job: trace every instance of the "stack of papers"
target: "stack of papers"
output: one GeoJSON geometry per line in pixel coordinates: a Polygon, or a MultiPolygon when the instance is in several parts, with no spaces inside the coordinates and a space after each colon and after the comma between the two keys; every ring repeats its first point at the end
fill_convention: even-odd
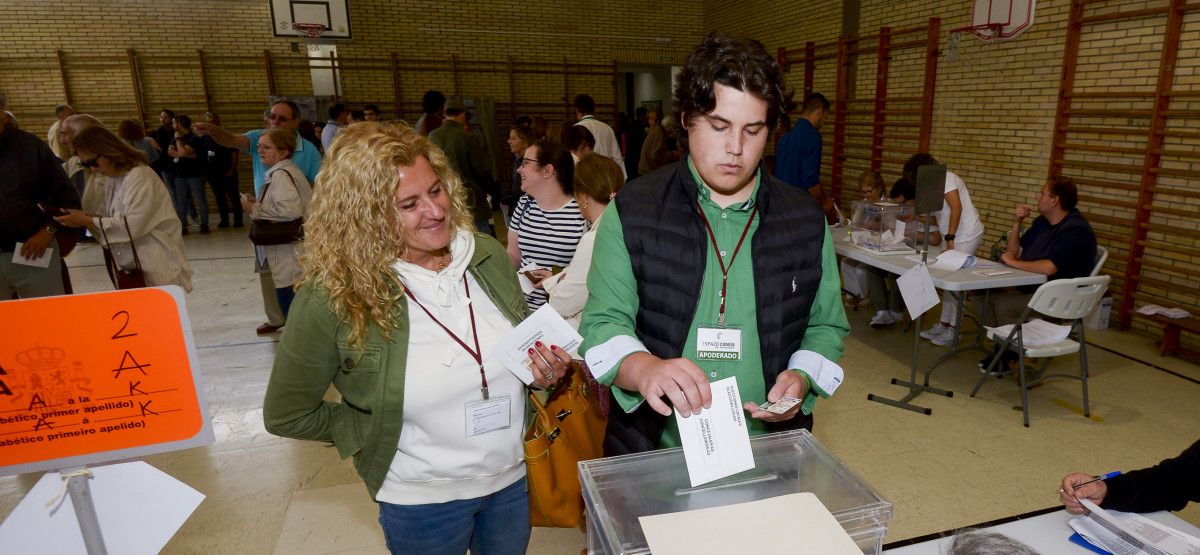
{"type": "Polygon", "coordinates": [[[976,263],[976,257],[961,251],[952,250],[948,250],[941,253],[931,265],[931,267],[950,271],[955,271],[960,269],[973,267],[976,263]]]}
{"type": "MultiPolygon", "coordinates": [[[[1022,325],[1021,330],[1022,339],[1024,347],[1034,347],[1050,345],[1063,341],[1069,336],[1071,326],[1052,324],[1040,319],[1034,319],[1022,325]]],[[[1014,323],[1002,326],[994,327],[987,327],[996,337],[1006,338],[1013,331],[1014,323]]]]}
{"type": "Polygon", "coordinates": [[[1158,314],[1169,318],[1176,319],[1186,318],[1190,316],[1189,312],[1180,308],[1168,308],[1152,304],[1148,304],[1137,309],[1137,313],[1145,315],[1153,315],[1158,314]]]}
{"type": "Polygon", "coordinates": [[[1094,546],[1116,555],[1134,555],[1139,554],[1162,555],[1200,555],[1200,539],[1157,523],[1138,514],[1104,510],[1085,498],[1081,503],[1090,511],[1089,515],[1071,519],[1068,523],[1083,539],[1094,546]]]}

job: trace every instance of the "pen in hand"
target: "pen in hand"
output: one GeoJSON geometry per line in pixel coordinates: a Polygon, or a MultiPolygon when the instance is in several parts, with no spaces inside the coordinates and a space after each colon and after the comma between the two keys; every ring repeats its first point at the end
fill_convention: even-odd
{"type": "MultiPolygon", "coordinates": [[[[1096,482],[1106,480],[1120,475],[1122,471],[1114,471],[1109,473],[1099,476],[1093,478],[1073,485],[1072,488],[1076,489],[1082,486],[1096,482]]],[[[1058,491],[1059,493],[1063,493],[1061,487],[1058,491]]]]}

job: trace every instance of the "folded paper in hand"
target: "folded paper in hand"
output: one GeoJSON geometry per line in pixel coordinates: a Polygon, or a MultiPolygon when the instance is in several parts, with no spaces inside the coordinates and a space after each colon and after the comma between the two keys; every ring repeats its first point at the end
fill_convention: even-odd
{"type": "MultiPolygon", "coordinates": [[[[1071,326],[1052,324],[1040,319],[1033,319],[1021,326],[1022,343],[1026,347],[1034,347],[1050,345],[1066,340],[1071,330],[1071,326]]],[[[986,328],[997,337],[1005,338],[1013,331],[1014,324],[986,328]]]]}
{"type": "Polygon", "coordinates": [[[534,378],[529,366],[531,362],[529,350],[535,348],[535,343],[539,341],[549,348],[552,345],[564,350],[574,358],[580,358],[577,350],[583,339],[578,332],[557,313],[549,304],[541,307],[519,324],[507,335],[498,342],[489,353],[489,358],[498,361],[515,374],[527,385],[533,383],[534,378]]]}
{"type": "Polygon", "coordinates": [[[710,383],[712,394],[711,408],[683,418],[676,410],[675,415],[689,476],[691,486],[694,487],[753,468],[754,462],[744,410],[735,376],[710,383]]]}

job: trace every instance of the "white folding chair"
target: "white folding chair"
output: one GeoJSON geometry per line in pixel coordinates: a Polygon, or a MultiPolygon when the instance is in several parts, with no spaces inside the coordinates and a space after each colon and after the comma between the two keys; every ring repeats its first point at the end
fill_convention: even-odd
{"type": "Polygon", "coordinates": [[[1097,276],[1104,265],[1108,257],[1108,251],[1105,247],[1097,246],[1096,253],[1096,261],[1093,269],[1090,274],[1091,277],[1097,276]]]}
{"type": "MultiPolygon", "coordinates": [[[[999,354],[1010,349],[1018,354],[1018,368],[1025,427],[1029,427],[1029,409],[1028,390],[1046,379],[1057,377],[1063,377],[1081,380],[1085,418],[1090,416],[1087,384],[1088,372],[1083,320],[1096,306],[1105,292],[1111,276],[1095,276],[1082,278],[1053,280],[1043,284],[1038,288],[1011,332],[1006,336],[1000,336],[989,330],[987,336],[998,342],[996,354],[970,394],[974,397],[985,381],[994,374],[995,367],[1004,359],[999,354]],[[1070,322],[1071,334],[1076,336],[1077,340],[1068,339],[1049,345],[1025,346],[1021,324],[1029,321],[1035,314],[1070,322]],[[1080,370],[1078,375],[1066,373],[1049,375],[1043,375],[1051,358],[1079,352],[1080,370]],[[1027,376],[1026,358],[1044,358],[1043,362],[1035,374],[1027,376]]],[[[1102,257],[1096,267],[1104,263],[1102,257]]]]}

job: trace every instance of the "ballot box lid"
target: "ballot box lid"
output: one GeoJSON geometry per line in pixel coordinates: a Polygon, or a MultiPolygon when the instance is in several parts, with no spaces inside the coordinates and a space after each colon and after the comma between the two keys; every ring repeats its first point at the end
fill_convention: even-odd
{"type": "Polygon", "coordinates": [[[579,468],[584,500],[588,515],[589,553],[627,554],[649,553],[638,517],[743,503],[799,492],[811,492],[824,504],[865,553],[878,553],[892,513],[892,505],[850,468],[832,454],[805,429],[761,435],[751,438],[755,468],[695,488],[691,487],[682,450],[677,448],[579,462],[579,468]]]}

